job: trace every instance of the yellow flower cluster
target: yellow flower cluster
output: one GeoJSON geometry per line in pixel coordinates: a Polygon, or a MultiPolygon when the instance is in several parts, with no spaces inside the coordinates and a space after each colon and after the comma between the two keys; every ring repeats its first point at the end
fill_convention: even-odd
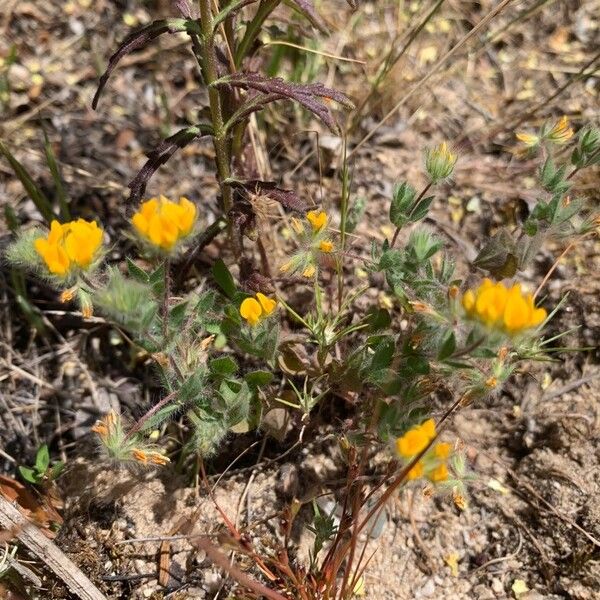
{"type": "Polygon", "coordinates": [[[148,447],[142,448],[133,445],[136,441],[127,439],[123,427],[121,419],[113,409],[109,413],[95,423],[91,430],[99,436],[102,442],[109,451],[113,450],[113,456],[126,460],[132,460],[144,464],[166,465],[170,461],[168,457],[156,450],[148,447]]]}
{"type": "MultiPolygon", "coordinates": [[[[425,475],[431,482],[436,483],[442,482],[448,479],[449,474],[446,462],[451,453],[451,445],[444,442],[438,443],[424,455],[407,474],[407,480],[414,480],[425,475]]],[[[399,456],[408,461],[412,460],[415,456],[422,452],[436,436],[435,423],[433,419],[429,419],[420,425],[414,427],[408,431],[401,437],[396,440],[396,449],[399,456]]]]}
{"type": "Polygon", "coordinates": [[[563,116],[557,121],[548,130],[548,126],[544,126],[540,131],[539,135],[525,132],[517,132],[515,137],[529,147],[536,147],[542,138],[556,144],[561,145],[566,143],[574,136],[574,131],[570,126],[567,116],[563,116]]]}
{"type": "Polygon", "coordinates": [[[249,325],[254,326],[258,324],[262,319],[269,316],[275,309],[277,304],[276,300],[271,299],[258,291],[255,298],[251,297],[244,299],[240,306],[240,315],[247,321],[249,325]]]}
{"type": "Polygon", "coordinates": [[[186,198],[181,197],[178,203],[171,201],[162,195],[158,198],[153,198],[141,204],[139,211],[132,216],[132,223],[138,234],[153,245],[168,252],[180,241],[189,236],[193,229],[196,218],[196,206],[186,198]]]}
{"type": "Polygon", "coordinates": [[[132,449],[132,457],[138,462],[145,464],[154,464],[163,466],[170,462],[169,458],[159,452],[151,450],[144,450],[137,448],[132,449]]]}
{"type": "Polygon", "coordinates": [[[114,410],[112,410],[101,419],[95,422],[95,425],[91,429],[91,431],[98,434],[101,439],[105,440],[109,435],[113,434],[119,425],[118,421],[118,417],[114,410]]]}
{"type": "Polygon", "coordinates": [[[296,218],[291,218],[291,225],[302,241],[305,248],[299,252],[290,260],[280,267],[280,271],[284,273],[292,273],[300,271],[303,277],[312,278],[317,271],[317,267],[320,253],[327,254],[334,252],[335,248],[334,243],[327,238],[327,233],[328,215],[323,211],[310,211],[306,214],[306,218],[311,227],[308,231],[303,222],[296,218]]]}
{"type": "Polygon", "coordinates": [[[462,304],[468,316],[482,322],[487,326],[505,330],[510,334],[515,334],[538,325],[544,321],[547,315],[545,309],[535,307],[533,295],[522,293],[520,284],[515,284],[508,288],[501,282],[494,283],[486,277],[476,290],[469,290],[463,295],[462,304]]]}
{"type": "Polygon", "coordinates": [[[68,276],[77,268],[87,270],[95,258],[102,243],[103,231],[98,226],[96,222],[89,222],[81,218],[76,221],[61,224],[54,219],[51,223],[50,230],[47,236],[36,239],[34,243],[34,247],[39,256],[43,259],[49,272],[60,277],[68,276]]]}

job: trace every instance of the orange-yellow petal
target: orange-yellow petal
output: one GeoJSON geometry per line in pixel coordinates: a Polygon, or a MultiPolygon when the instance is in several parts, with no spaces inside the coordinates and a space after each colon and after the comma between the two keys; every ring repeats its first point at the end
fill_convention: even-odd
{"type": "Polygon", "coordinates": [[[304,269],[303,274],[302,272],[303,277],[310,278],[314,276],[316,269],[313,265],[309,265],[304,269]]]}
{"type": "Polygon", "coordinates": [[[475,306],[476,300],[475,293],[471,290],[467,290],[462,298],[462,303],[463,307],[468,314],[472,313],[475,306]]]}
{"type": "Polygon", "coordinates": [[[266,316],[270,315],[275,309],[277,305],[277,301],[269,298],[265,295],[259,292],[256,295],[256,297],[261,306],[262,310],[266,316]]]}
{"type": "Polygon", "coordinates": [[[310,223],[313,229],[313,231],[318,232],[326,226],[327,222],[327,214],[323,211],[318,212],[316,211],[309,211],[306,216],[307,219],[310,223]]]}
{"type": "Polygon", "coordinates": [[[429,419],[420,425],[421,430],[428,439],[429,441],[434,438],[436,433],[435,422],[433,419],[429,419]]]}
{"type": "Polygon", "coordinates": [[[324,240],[320,242],[319,246],[319,250],[324,253],[330,253],[333,251],[334,247],[333,243],[328,240],[324,240]]]}
{"type": "Polygon", "coordinates": [[[429,440],[426,434],[421,427],[410,429],[401,437],[396,440],[396,448],[399,455],[405,458],[409,458],[414,456],[423,450],[428,444],[429,440]]]}
{"type": "Polygon", "coordinates": [[[430,481],[434,483],[437,483],[448,480],[449,473],[446,464],[443,463],[428,473],[427,476],[430,481]]]}
{"type": "Polygon", "coordinates": [[[243,300],[240,306],[240,315],[252,326],[256,325],[259,321],[262,314],[262,310],[261,306],[258,301],[254,298],[249,297],[243,300]]]}
{"type": "Polygon", "coordinates": [[[452,450],[452,445],[448,443],[444,442],[439,442],[441,443],[437,443],[434,449],[434,453],[437,458],[444,460],[448,458],[452,450]]]}
{"type": "Polygon", "coordinates": [[[413,480],[417,479],[423,475],[423,465],[419,460],[412,469],[410,469],[406,476],[407,480],[413,480]]]}

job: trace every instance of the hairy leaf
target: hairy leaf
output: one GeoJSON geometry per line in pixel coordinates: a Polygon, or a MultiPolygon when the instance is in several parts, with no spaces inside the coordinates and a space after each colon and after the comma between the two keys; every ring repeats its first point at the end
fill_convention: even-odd
{"type": "Polygon", "coordinates": [[[280,203],[283,207],[294,211],[305,212],[308,208],[306,203],[292,190],[288,190],[277,187],[276,183],[272,181],[254,180],[243,180],[229,179],[224,182],[233,187],[242,188],[252,193],[268,197],[280,203]]]}
{"type": "Polygon", "coordinates": [[[279,94],[264,94],[256,93],[253,95],[248,97],[244,103],[233,113],[226,124],[226,128],[228,129],[247,118],[250,114],[261,110],[268,104],[280,100],[286,99],[286,96],[279,94]]]}
{"type": "Polygon", "coordinates": [[[194,4],[190,4],[189,0],[173,0],[173,5],[185,18],[190,19],[199,19],[199,10],[195,3],[194,4]]]}
{"type": "Polygon", "coordinates": [[[177,150],[186,146],[195,139],[203,136],[212,134],[212,127],[208,124],[201,123],[181,130],[173,135],[167,138],[152,151],[148,155],[148,160],[134,178],[128,185],[131,191],[130,198],[131,201],[139,201],[145,192],[146,186],[149,180],[159,167],[166,163],[177,150]]]}
{"type": "Polygon", "coordinates": [[[339,133],[339,127],[335,121],[329,108],[319,99],[323,98],[332,100],[348,108],[353,108],[353,104],[343,93],[327,87],[320,83],[306,84],[300,84],[287,82],[280,78],[270,78],[257,73],[251,73],[239,72],[220,78],[212,85],[221,86],[227,85],[244,89],[253,89],[268,97],[270,102],[283,98],[294,100],[309,110],[324,122],[327,127],[335,133],[339,133]]]}
{"type": "Polygon", "coordinates": [[[200,34],[200,25],[197,20],[174,18],[155,21],[128,35],[120,45],[116,51],[109,59],[108,65],[106,70],[99,80],[98,87],[92,102],[92,108],[95,110],[98,104],[99,98],[112,72],[116,67],[119,61],[126,55],[138,49],[157,37],[165,33],[186,32],[200,34]]]}

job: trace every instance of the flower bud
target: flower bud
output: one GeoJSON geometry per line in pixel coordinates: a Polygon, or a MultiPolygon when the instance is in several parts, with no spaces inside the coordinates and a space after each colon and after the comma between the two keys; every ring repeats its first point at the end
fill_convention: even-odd
{"type": "Polygon", "coordinates": [[[452,152],[449,148],[446,142],[442,143],[426,151],[425,160],[425,166],[432,183],[437,183],[451,176],[458,158],[456,153],[452,152]]]}

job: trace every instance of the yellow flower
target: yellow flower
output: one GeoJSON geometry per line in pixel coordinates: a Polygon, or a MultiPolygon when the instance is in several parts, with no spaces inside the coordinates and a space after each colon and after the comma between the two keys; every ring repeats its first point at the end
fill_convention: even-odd
{"type": "Polygon", "coordinates": [[[190,235],[193,229],[196,218],[196,206],[185,197],[181,197],[178,203],[173,202],[161,195],[158,199],[154,198],[142,203],[139,210],[132,216],[132,223],[137,232],[152,244],[163,250],[169,251],[180,241],[190,235]]]}
{"type": "Polygon", "coordinates": [[[280,272],[284,273],[288,271],[289,271],[292,266],[292,261],[289,261],[285,263],[279,268],[280,272]]]}
{"type": "Polygon", "coordinates": [[[109,435],[113,435],[118,425],[118,418],[116,413],[112,410],[101,419],[96,421],[95,425],[90,429],[95,433],[97,433],[104,441],[109,435]]]}
{"type": "Polygon", "coordinates": [[[418,478],[422,476],[424,471],[422,462],[420,461],[415,464],[415,465],[412,469],[411,468],[405,477],[409,480],[413,480],[418,478]]]}
{"type": "Polygon", "coordinates": [[[169,458],[162,454],[158,452],[154,451],[148,451],[136,448],[132,449],[132,456],[135,460],[144,464],[151,463],[160,465],[164,465],[170,462],[169,458]]]}
{"type": "Polygon", "coordinates": [[[109,432],[108,433],[108,428],[106,424],[102,421],[100,420],[96,422],[94,426],[92,426],[91,431],[98,434],[101,438],[106,438],[109,432]]]}
{"type": "Polygon", "coordinates": [[[536,308],[531,294],[523,295],[520,284],[515,284],[508,289],[502,282],[494,283],[486,277],[477,290],[469,290],[463,295],[462,304],[468,316],[479,320],[488,326],[506,330],[509,334],[513,334],[538,325],[546,318],[547,312],[542,308],[536,308]]]}
{"type": "Polygon", "coordinates": [[[46,238],[42,237],[35,240],[34,247],[36,251],[44,261],[50,273],[62,277],[69,275],[76,268],[86,270],[96,257],[102,242],[103,232],[98,226],[96,222],[89,222],[81,218],[76,221],[61,224],[54,219],[51,223],[50,230],[46,238]]]}
{"type": "Polygon", "coordinates": [[[437,483],[448,480],[449,473],[446,464],[442,463],[437,467],[429,472],[428,471],[427,478],[433,483],[437,483]]]}
{"type": "Polygon", "coordinates": [[[310,278],[314,276],[316,270],[315,266],[311,265],[309,265],[304,269],[303,274],[302,272],[303,277],[310,278]]]}
{"type": "Polygon", "coordinates": [[[318,232],[322,230],[327,224],[328,219],[327,214],[323,211],[318,212],[316,211],[309,211],[306,216],[312,227],[314,232],[318,232]]]}
{"type": "Polygon", "coordinates": [[[456,506],[459,510],[465,510],[467,504],[465,496],[456,488],[454,488],[452,493],[452,497],[454,502],[456,506]]]}
{"type": "Polygon", "coordinates": [[[396,440],[396,448],[399,455],[405,458],[410,458],[421,452],[435,436],[435,423],[433,419],[429,419],[422,424],[411,429],[402,436],[396,440]]]}
{"type": "Polygon", "coordinates": [[[446,460],[449,456],[452,450],[452,445],[445,442],[440,442],[442,443],[437,443],[434,449],[434,453],[436,457],[442,460],[446,460]]]}
{"type": "Polygon", "coordinates": [[[539,142],[539,138],[537,135],[524,132],[516,132],[516,138],[527,146],[532,147],[536,146],[539,142]]]}
{"type": "Polygon", "coordinates": [[[60,296],[60,302],[62,303],[66,303],[71,301],[74,299],[76,291],[77,291],[77,286],[73,287],[63,291],[60,296]]]}
{"type": "Polygon", "coordinates": [[[320,242],[319,246],[319,250],[324,253],[329,253],[333,252],[334,246],[332,242],[328,240],[324,240],[320,242]]]}
{"type": "Polygon", "coordinates": [[[255,298],[251,297],[244,299],[240,306],[240,315],[247,321],[249,325],[254,326],[258,324],[260,320],[268,316],[275,310],[277,303],[275,300],[269,298],[258,291],[255,298]]]}
{"type": "Polygon", "coordinates": [[[574,133],[573,129],[569,126],[569,122],[567,116],[562,116],[553,126],[546,135],[547,139],[557,144],[563,144],[573,137],[574,133]]]}
{"type": "Polygon", "coordinates": [[[488,378],[485,382],[486,387],[493,389],[497,387],[498,383],[498,381],[496,377],[492,376],[493,377],[488,378]]]}

